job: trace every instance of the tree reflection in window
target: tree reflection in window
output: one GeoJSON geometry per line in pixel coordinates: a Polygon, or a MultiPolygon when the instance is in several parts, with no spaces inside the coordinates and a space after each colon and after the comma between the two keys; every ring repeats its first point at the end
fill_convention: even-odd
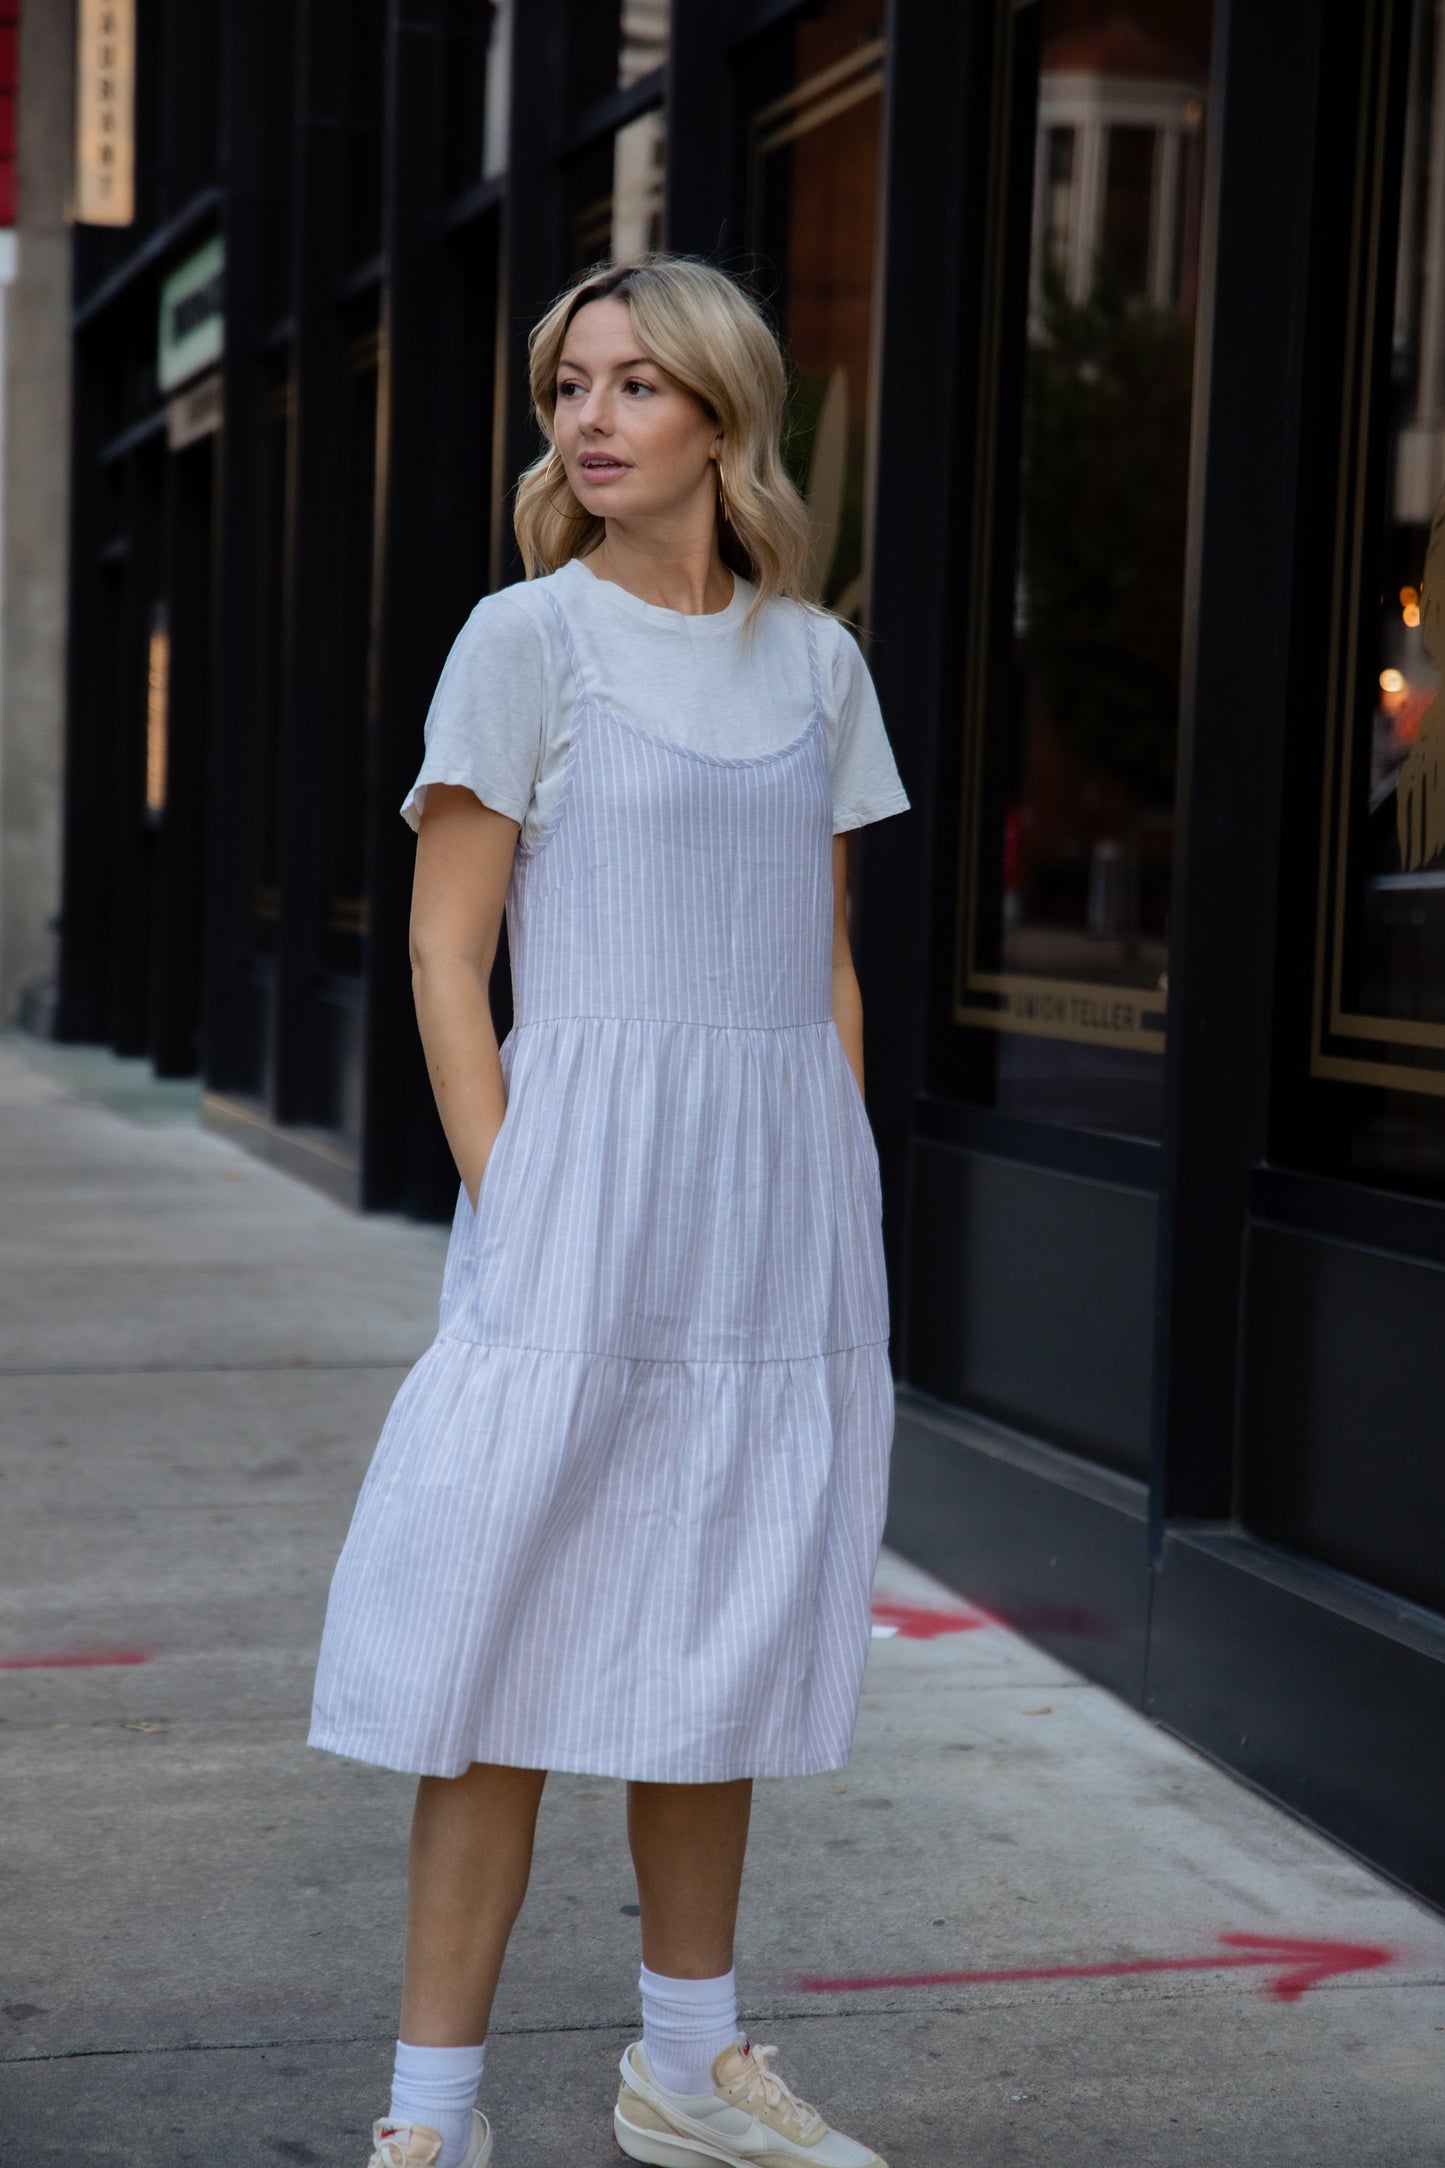
{"type": "Polygon", "coordinates": [[[1028,0],[1012,12],[989,216],[1000,253],[987,300],[985,406],[979,421],[980,514],[973,627],[969,636],[955,1021],[976,1033],[959,1053],[961,1089],[1016,1114],[1150,1135],[1160,1124],[1180,680],[1197,282],[1203,193],[1203,126],[1213,24],[1208,0],[1028,0]]]}

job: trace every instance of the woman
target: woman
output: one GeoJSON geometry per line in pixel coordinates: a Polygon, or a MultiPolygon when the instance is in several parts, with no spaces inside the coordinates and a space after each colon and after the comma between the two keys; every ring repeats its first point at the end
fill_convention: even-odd
{"type": "Polygon", "coordinates": [[[496,1978],[525,1890],[546,1770],[623,1777],[641,1920],[643,2037],[625,2053],[613,2128],[624,2155],[650,2163],[807,2160],[816,2168],[882,2168],[878,2154],[830,2129],[738,2032],[732,1943],[754,1778],[835,1770],[847,1761],[857,1712],[893,1422],[878,1162],[862,1099],[862,1012],[846,934],[844,831],[908,806],[856,643],[804,597],[807,514],[779,459],[786,376],[774,336],[743,290],[703,261],[655,255],[585,276],[533,331],[531,393],[547,449],[519,484],[514,518],[529,578],[479,603],[452,648],[427,719],[425,762],[402,810],[418,831],[411,952],[419,1028],[459,1182],[435,1342],[404,1381],[385,1424],[333,1582],[317,1678],[312,1744],[417,1774],[401,2022],[390,2114],[375,2126],[372,2168],[482,2168],[492,2135],[476,2103],[496,1978]],[[506,910],[515,1022],[498,1047],[486,991],[506,910]]]}

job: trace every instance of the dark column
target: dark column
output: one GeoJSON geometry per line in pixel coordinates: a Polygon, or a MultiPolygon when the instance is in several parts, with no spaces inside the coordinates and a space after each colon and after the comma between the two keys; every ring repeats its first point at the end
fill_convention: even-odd
{"type": "Polygon", "coordinates": [[[70,444],[71,502],[66,677],[65,796],[57,1038],[72,1042],[97,1042],[108,1036],[108,908],[112,857],[106,753],[106,661],[113,654],[116,571],[103,572],[100,563],[102,494],[97,466],[105,388],[105,351],[95,330],[74,337],[70,444]]]}
{"type": "Polygon", "coordinates": [[[528,0],[514,10],[507,191],[503,209],[498,309],[498,402],[493,494],[493,587],[520,577],[522,568],[511,527],[511,497],[518,476],[536,455],[540,445],[529,412],[527,339],[531,328],[561,286],[563,275],[562,185],[558,159],[563,126],[566,0],[528,0]]]}
{"type": "Polygon", "coordinates": [[[145,819],[146,708],[151,607],[161,593],[160,572],[164,437],[154,432],[124,456],[128,546],[119,587],[117,638],[110,682],[101,709],[107,740],[104,763],[108,783],[112,878],[108,898],[108,1037],[114,1052],[132,1057],[149,1052],[148,998],[152,867],[155,839],[145,819]]]}
{"type": "Polygon", "coordinates": [[[361,1201],[365,1207],[395,1207],[404,1201],[408,1112],[419,1105],[418,1070],[426,1081],[410,989],[408,925],[414,846],[397,810],[417,768],[417,720],[424,714],[434,679],[433,595],[436,583],[437,518],[433,492],[433,448],[437,427],[439,240],[436,222],[428,216],[434,182],[439,28],[434,0],[394,0],[388,30],[381,360],[378,421],[378,611],[374,639],[371,730],[374,758],[368,813],[368,939],[366,945],[365,1120],[361,1201]]]}
{"type": "Polygon", "coordinates": [[[737,244],[734,167],[736,133],[734,74],[730,59],[730,11],[711,0],[673,0],[670,43],[667,65],[667,119],[665,183],[665,244],[669,249],[724,261],[737,244]]]}
{"type": "Polygon", "coordinates": [[[165,535],[161,585],[167,600],[169,647],[165,805],[156,834],[149,961],[149,1049],[158,1077],[194,1076],[198,1067],[198,1032],[202,957],[206,815],[205,781],[210,719],[210,657],[213,598],[213,450],[218,438],[209,435],[167,460],[165,535]]]}
{"type": "Polygon", "coordinates": [[[291,68],[292,54],[270,49],[267,13],[249,0],[228,0],[222,27],[220,147],[225,278],[225,338],[222,371],[224,431],[216,443],[217,570],[210,698],[212,722],[206,765],[206,846],[205,955],[201,1030],[203,1080],[222,1090],[236,1082],[237,987],[248,931],[253,774],[251,750],[255,696],[257,520],[260,447],[254,345],[258,322],[264,174],[261,129],[274,70],[291,68]]]}
{"type": "Polygon", "coordinates": [[[1216,18],[1197,360],[1186,617],[1170,950],[1169,1017],[1158,1261],[1151,1512],[1156,1553],[1166,1518],[1223,1519],[1232,1515],[1239,1296],[1249,1168],[1264,1152],[1284,719],[1289,706],[1287,612],[1294,547],[1303,300],[1314,154],[1314,95],[1321,13],[1317,0],[1282,0],[1265,10],[1222,0],[1216,18]]]}
{"type": "Polygon", "coordinates": [[[325,734],[331,701],[334,524],[337,483],[338,355],[334,297],[341,155],[344,40],[332,0],[297,0],[297,118],[294,159],[291,283],[296,401],[291,453],[289,560],[291,576],[285,623],[281,693],[280,918],[277,931],[275,1117],[282,1122],[305,1122],[313,1112],[310,1079],[311,1014],[323,895],[322,798],[325,734]]]}
{"type": "Polygon", "coordinates": [[[978,392],[972,330],[977,320],[981,220],[965,211],[980,202],[987,155],[990,0],[892,0],[882,162],[884,179],[882,320],[877,387],[875,514],[868,657],[911,810],[857,836],[852,938],[865,1006],[865,1070],[885,1189],[885,1229],[895,1329],[906,1314],[905,1174],[913,1098],[927,1083],[929,1017],[946,994],[948,923],[933,926],[934,894],[957,847],[957,744],[961,703],[958,628],[963,616],[959,513],[970,497],[971,427],[978,392]]]}

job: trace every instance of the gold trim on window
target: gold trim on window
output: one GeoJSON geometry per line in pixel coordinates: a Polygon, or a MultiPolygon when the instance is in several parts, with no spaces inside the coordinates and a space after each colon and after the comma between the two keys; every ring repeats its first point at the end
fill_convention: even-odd
{"type": "Polygon", "coordinates": [[[755,169],[768,152],[825,124],[828,120],[883,90],[886,40],[879,37],[757,110],[752,117],[752,154],[755,169]]]}
{"type": "Polygon", "coordinates": [[[1445,1067],[1391,1059],[1368,1048],[1418,1048],[1423,1054],[1445,1055],[1445,1025],[1370,1014],[1346,1005],[1343,973],[1349,909],[1350,778],[1354,762],[1362,610],[1365,602],[1366,531],[1376,325],[1386,245],[1383,208],[1390,143],[1388,106],[1395,40],[1408,32],[1407,12],[1393,0],[1368,0],[1349,247],[1340,475],[1337,491],[1321,803],[1309,1073],[1333,1080],[1445,1096],[1445,1067]],[[1330,1041],[1354,1042],[1360,1052],[1332,1052],[1330,1041]]]}
{"type": "Polygon", "coordinates": [[[995,20],[1000,56],[993,73],[985,202],[983,287],[979,342],[981,365],[964,663],[963,769],[962,808],[965,843],[960,851],[956,907],[952,1018],[956,1024],[1084,1043],[1122,1045],[1161,1056],[1164,1051],[1168,989],[1100,981],[1054,980],[1023,972],[981,971],[974,966],[980,863],[978,830],[986,740],[991,596],[995,574],[993,540],[998,483],[998,411],[1010,143],[1009,125],[1014,93],[1014,19],[1040,0],[1002,0],[995,20]]]}

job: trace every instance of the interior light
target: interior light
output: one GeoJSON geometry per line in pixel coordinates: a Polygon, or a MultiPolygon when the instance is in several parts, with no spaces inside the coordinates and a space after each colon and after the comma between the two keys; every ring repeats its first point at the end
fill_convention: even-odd
{"type": "Polygon", "coordinates": [[[1381,690],[1388,695],[1398,695],[1404,691],[1406,682],[1399,669],[1387,668],[1380,673],[1378,682],[1381,690]]]}

